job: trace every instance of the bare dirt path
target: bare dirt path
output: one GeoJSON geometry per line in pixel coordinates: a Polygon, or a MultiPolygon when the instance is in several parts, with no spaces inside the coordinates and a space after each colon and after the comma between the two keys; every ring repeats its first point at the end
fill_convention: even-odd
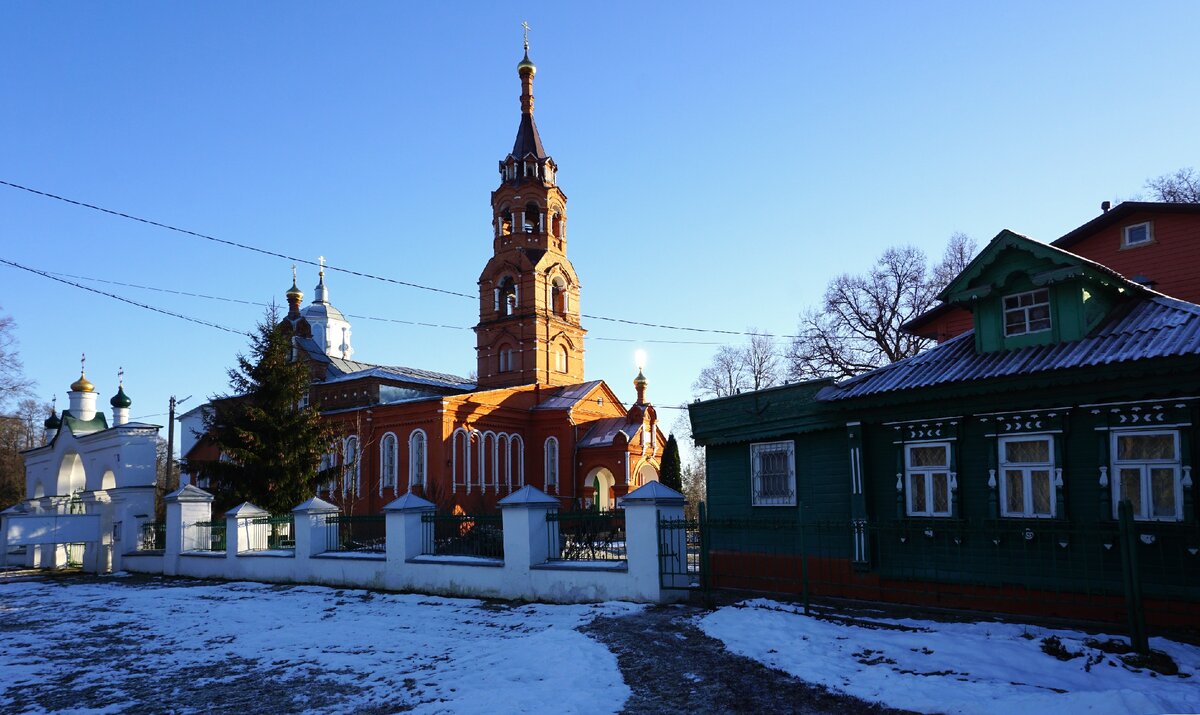
{"type": "Polygon", "coordinates": [[[704,634],[692,622],[705,611],[691,606],[650,607],[633,615],[597,619],[580,630],[604,644],[617,655],[619,667],[633,694],[625,706],[625,713],[773,713],[889,714],[906,712],[872,704],[807,683],[726,650],[720,642],[704,634]]]}

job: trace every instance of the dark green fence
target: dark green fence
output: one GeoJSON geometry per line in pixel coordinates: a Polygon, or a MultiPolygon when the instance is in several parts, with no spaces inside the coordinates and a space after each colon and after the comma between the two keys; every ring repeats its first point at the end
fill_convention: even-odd
{"type": "Polygon", "coordinates": [[[194,528],[196,532],[196,549],[208,551],[226,551],[226,522],[222,520],[214,520],[194,523],[194,528]]]}
{"type": "Polygon", "coordinates": [[[145,522],[139,525],[138,541],[136,548],[142,551],[162,550],[165,548],[166,536],[166,526],[164,522],[145,522]]]}
{"type": "Polygon", "coordinates": [[[547,512],[546,516],[548,537],[548,558],[552,561],[623,561],[627,560],[626,551],[625,514],[623,510],[608,511],[547,512]]]}
{"type": "Polygon", "coordinates": [[[257,551],[266,550],[291,550],[295,549],[294,520],[290,514],[256,517],[250,519],[251,524],[259,528],[250,529],[250,538],[245,550],[257,551]]]}
{"type": "Polygon", "coordinates": [[[1200,525],[1189,523],[1134,522],[1129,516],[1118,522],[1081,526],[1057,520],[906,520],[878,523],[832,522],[805,523],[786,519],[707,519],[659,522],[662,585],[680,588],[682,569],[676,555],[682,548],[688,554],[686,574],[699,570],[690,587],[775,593],[803,597],[835,597],[977,611],[1020,613],[1081,621],[1129,623],[1132,636],[1145,635],[1145,622],[1159,627],[1200,627],[1200,525]]]}
{"type": "Polygon", "coordinates": [[[466,556],[504,560],[502,520],[501,515],[438,514],[430,512],[422,515],[422,554],[437,556],[466,556]]]}
{"type": "Polygon", "coordinates": [[[334,552],[385,553],[386,549],[385,515],[328,515],[325,520],[325,552],[334,552]]]}

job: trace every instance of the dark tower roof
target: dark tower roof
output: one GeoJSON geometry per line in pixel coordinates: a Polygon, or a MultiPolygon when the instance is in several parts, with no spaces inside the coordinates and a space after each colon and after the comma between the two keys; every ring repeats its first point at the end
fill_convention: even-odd
{"type": "Polygon", "coordinates": [[[538,159],[543,159],[548,157],[543,147],[532,113],[523,113],[512,151],[512,155],[518,159],[522,158],[531,153],[538,159]]]}

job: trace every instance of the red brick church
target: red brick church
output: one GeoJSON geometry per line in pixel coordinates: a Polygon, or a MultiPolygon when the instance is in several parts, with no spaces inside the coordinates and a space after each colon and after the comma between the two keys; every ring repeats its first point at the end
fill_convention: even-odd
{"type": "MultiPolygon", "coordinates": [[[[287,294],[289,310],[282,327],[292,335],[296,357],[309,363],[313,378],[309,398],[342,435],[325,459],[341,467],[341,477],[319,488],[318,495],[342,507],[345,513],[372,513],[409,490],[448,510],[456,506],[468,512],[493,509],[497,500],[528,483],[563,501],[564,508],[614,507],[616,498],[657,477],[664,440],[654,408],[646,401],[646,380],[640,371],[634,382],[638,400],[627,409],[604,381],[584,379],[584,330],[580,321],[580,282],[567,254],[567,200],[557,183],[557,164],[545,151],[533,117],[533,84],[536,68],[526,53],[519,65],[521,119],[512,151],[499,163],[500,183],[491,196],[493,253],[479,277],[479,321],[476,326],[477,380],[428,371],[351,360],[350,323],[330,302],[323,269],[312,302],[302,308],[303,294],[294,282],[287,294]]],[[[190,460],[214,459],[215,448],[203,439],[184,448],[190,460]]],[[[185,432],[199,420],[200,408],[180,418],[185,432]]]]}

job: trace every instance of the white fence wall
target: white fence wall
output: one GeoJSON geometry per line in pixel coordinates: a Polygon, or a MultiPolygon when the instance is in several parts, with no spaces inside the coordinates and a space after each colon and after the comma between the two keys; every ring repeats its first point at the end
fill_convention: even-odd
{"type": "MultiPolygon", "coordinates": [[[[266,535],[253,533],[268,526],[253,523],[253,516],[266,513],[249,504],[226,513],[226,551],[202,551],[195,523],[211,520],[211,496],[190,484],[168,497],[166,550],[149,554],[126,553],[122,563],[128,571],[284,583],[306,583],[474,597],[487,597],[569,603],[621,600],[661,603],[682,599],[685,591],[661,588],[659,572],[661,558],[686,559],[686,554],[659,555],[658,518],[682,519],[683,496],[657,483],[652,483],[624,497],[626,561],[622,562],[564,562],[547,560],[551,530],[558,525],[547,521],[546,514],[557,508],[558,501],[528,485],[501,502],[504,546],[504,559],[429,556],[422,554],[423,515],[434,511],[434,505],[410,494],[385,507],[386,553],[325,552],[326,518],[339,512],[335,506],[314,498],[293,510],[295,548],[284,551],[247,550],[247,543],[264,544],[266,535]]],[[[686,572],[684,562],[670,566],[673,573],[686,572]]]]}

